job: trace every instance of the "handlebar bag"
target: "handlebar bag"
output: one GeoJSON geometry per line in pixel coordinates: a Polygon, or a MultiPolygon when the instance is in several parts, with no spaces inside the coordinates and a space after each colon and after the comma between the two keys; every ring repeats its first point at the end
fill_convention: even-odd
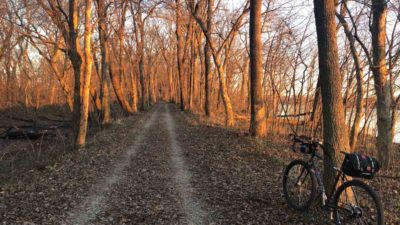
{"type": "Polygon", "coordinates": [[[372,179],[377,172],[379,171],[380,167],[380,165],[378,161],[374,158],[360,154],[354,153],[350,154],[347,154],[345,157],[341,168],[344,173],[349,176],[368,179],[372,179]]]}
{"type": "Polygon", "coordinates": [[[312,145],[313,144],[301,142],[299,141],[295,141],[293,144],[292,148],[294,152],[300,152],[304,154],[311,154],[313,150],[314,149],[316,148],[312,145]]]}

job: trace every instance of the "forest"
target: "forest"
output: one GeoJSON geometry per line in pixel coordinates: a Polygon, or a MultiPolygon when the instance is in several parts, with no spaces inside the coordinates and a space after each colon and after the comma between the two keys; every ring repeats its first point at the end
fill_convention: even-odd
{"type": "MultiPolygon", "coordinates": [[[[1,0],[0,5],[0,220],[5,224],[328,224],[400,224],[400,0],[178,0],[1,0]],[[382,211],[377,207],[378,216],[364,223],[340,222],[340,184],[358,184],[345,171],[341,182],[333,183],[349,155],[374,157],[379,163],[379,173],[372,179],[362,180],[380,200],[382,211]],[[329,192],[338,193],[338,207],[330,209],[334,215],[309,208],[305,215],[298,213],[290,202],[285,185],[288,175],[281,175],[291,160],[309,157],[293,153],[297,141],[309,149],[311,158],[307,166],[321,166],[322,179],[311,169],[311,197],[330,201],[329,192]],[[314,154],[324,159],[314,165],[314,154]],[[321,193],[315,195],[314,186],[321,187],[321,193]]],[[[355,215],[360,210],[353,199],[350,204],[355,215]]],[[[350,190],[352,198],[359,194],[354,190],[350,190]]],[[[366,208],[358,215],[369,215],[366,208]]]]}

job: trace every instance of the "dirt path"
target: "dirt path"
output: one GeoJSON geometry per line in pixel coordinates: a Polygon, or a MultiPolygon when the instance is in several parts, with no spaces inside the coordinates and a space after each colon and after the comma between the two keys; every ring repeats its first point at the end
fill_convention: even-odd
{"type": "Polygon", "coordinates": [[[184,212],[187,217],[188,224],[199,224],[197,225],[205,224],[206,213],[202,208],[201,204],[198,200],[194,200],[192,192],[193,190],[191,183],[191,172],[187,170],[185,160],[180,145],[177,140],[175,128],[175,123],[173,119],[170,114],[169,109],[167,105],[165,105],[166,112],[165,115],[165,119],[169,134],[171,145],[171,159],[170,163],[174,170],[174,175],[175,183],[181,199],[182,203],[182,207],[184,212]]]}
{"type": "Polygon", "coordinates": [[[126,179],[126,174],[122,173],[126,168],[130,166],[131,160],[137,153],[139,149],[144,143],[144,137],[146,136],[149,129],[154,123],[156,117],[158,117],[159,111],[159,107],[153,112],[151,116],[144,125],[142,131],[139,135],[135,137],[135,141],[131,147],[129,147],[122,159],[114,165],[111,173],[100,182],[93,187],[90,191],[91,195],[88,196],[85,200],[69,213],[66,223],[70,224],[79,225],[83,225],[87,224],[96,217],[96,216],[101,210],[101,206],[106,200],[106,195],[108,195],[113,186],[119,183],[121,180],[126,179]]]}
{"type": "Polygon", "coordinates": [[[145,124],[140,134],[136,137],[132,147],[128,149],[121,161],[117,162],[111,172],[90,190],[91,194],[80,204],[68,214],[65,224],[83,225],[88,224],[184,224],[197,225],[206,224],[206,215],[199,200],[193,197],[193,189],[191,185],[191,173],[187,170],[181,147],[176,138],[175,123],[169,112],[167,105],[159,104],[145,124]]]}
{"type": "Polygon", "coordinates": [[[161,103],[156,105],[148,112],[138,114],[118,122],[110,128],[92,137],[87,149],[68,155],[58,163],[40,171],[29,171],[17,178],[18,182],[4,187],[0,191],[0,224],[6,225],[33,224],[41,225],[140,224],[175,224],[179,225],[226,224],[330,224],[325,213],[313,210],[313,213],[301,214],[288,208],[282,196],[281,183],[282,170],[291,157],[287,149],[272,142],[261,144],[256,142],[253,138],[239,135],[235,131],[206,125],[190,114],[181,112],[173,105],[161,103]]]}
{"type": "Polygon", "coordinates": [[[200,125],[193,126],[187,119],[191,116],[179,111],[175,106],[161,103],[154,106],[151,111],[117,123],[116,127],[108,129],[94,138],[89,148],[67,157],[55,166],[40,172],[35,170],[27,176],[19,178],[19,184],[9,190],[0,192],[0,199],[6,203],[0,207],[0,220],[5,224],[52,224],[75,225],[106,224],[168,224],[191,225],[214,224],[288,224],[302,222],[306,224],[327,224],[313,219],[309,215],[305,216],[291,213],[282,199],[280,188],[281,161],[260,153],[251,138],[242,137],[238,138],[237,134],[225,129],[200,125]]]}

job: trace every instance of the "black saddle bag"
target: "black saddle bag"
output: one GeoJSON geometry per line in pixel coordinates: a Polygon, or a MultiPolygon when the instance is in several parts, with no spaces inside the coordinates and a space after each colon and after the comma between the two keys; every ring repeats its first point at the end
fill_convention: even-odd
{"type": "Polygon", "coordinates": [[[345,157],[341,168],[344,173],[349,176],[368,179],[372,179],[377,172],[379,171],[380,167],[380,165],[378,161],[374,158],[360,154],[352,153],[354,154],[347,154],[345,157]]]}

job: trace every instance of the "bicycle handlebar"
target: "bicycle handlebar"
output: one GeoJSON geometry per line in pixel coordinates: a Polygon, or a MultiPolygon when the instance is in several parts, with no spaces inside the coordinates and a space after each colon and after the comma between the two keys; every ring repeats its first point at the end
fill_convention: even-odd
{"type": "Polygon", "coordinates": [[[293,141],[298,142],[300,142],[306,144],[310,144],[318,146],[322,148],[323,148],[323,144],[318,140],[312,139],[310,137],[310,140],[306,140],[302,138],[301,138],[298,136],[293,136],[293,141]]]}

